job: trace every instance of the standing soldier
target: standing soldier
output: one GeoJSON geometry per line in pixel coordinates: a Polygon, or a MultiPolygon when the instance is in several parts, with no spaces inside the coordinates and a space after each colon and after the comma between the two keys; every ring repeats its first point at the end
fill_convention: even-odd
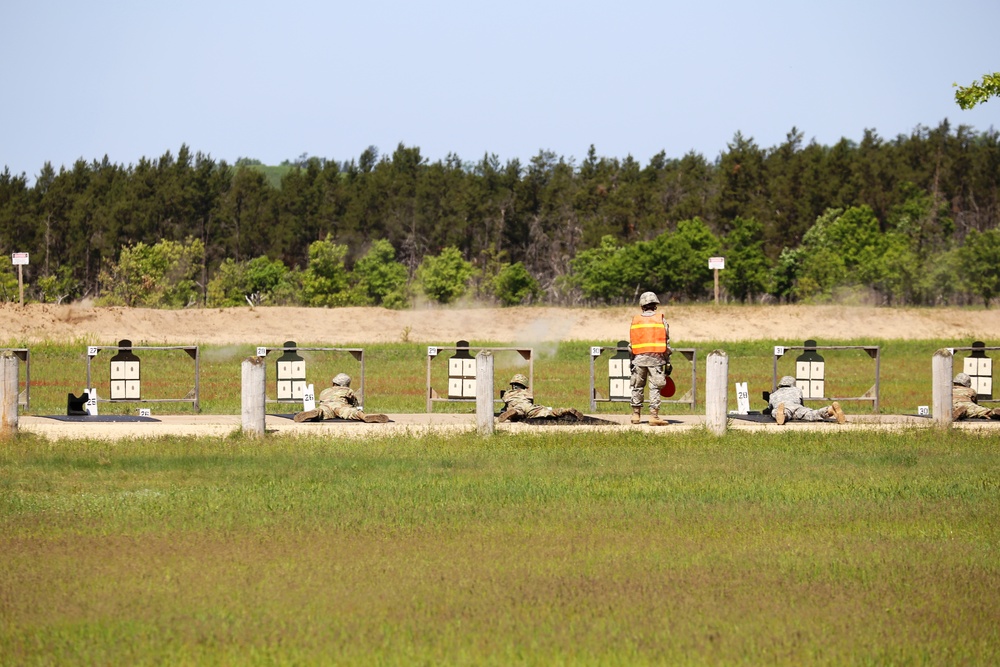
{"type": "Polygon", "coordinates": [[[965,418],[984,418],[989,419],[995,417],[1000,418],[1000,408],[991,409],[978,405],[978,394],[976,390],[971,388],[971,377],[965,373],[958,373],[953,380],[953,419],[957,420],[965,418]]]}
{"type": "Polygon", "coordinates": [[[350,387],[351,377],[344,373],[340,373],[332,379],[332,386],[323,390],[320,394],[316,409],[300,412],[294,415],[293,420],[297,422],[318,421],[336,418],[361,421],[368,423],[383,423],[388,422],[388,417],[384,414],[366,414],[360,408],[358,398],[350,387]]]}
{"type": "Polygon", "coordinates": [[[668,326],[662,313],[655,312],[660,301],[654,292],[644,292],[638,300],[643,313],[633,317],[630,329],[630,349],[632,357],[632,371],[630,380],[632,413],[631,424],[639,424],[641,420],[641,410],[644,390],[648,379],[649,391],[650,426],[668,425],[667,421],[661,420],[658,413],[661,399],[660,390],[666,383],[666,378],[671,369],[669,361],[670,354],[668,326]]]}

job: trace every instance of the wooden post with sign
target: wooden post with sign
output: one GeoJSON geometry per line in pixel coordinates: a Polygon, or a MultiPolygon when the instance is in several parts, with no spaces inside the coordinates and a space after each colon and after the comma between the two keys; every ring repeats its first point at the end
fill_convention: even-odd
{"type": "Polygon", "coordinates": [[[719,302],[719,270],[725,269],[725,261],[724,257],[709,257],[709,269],[714,269],[714,289],[715,305],[718,306],[719,302]]]}
{"type": "Polygon", "coordinates": [[[23,307],[23,271],[22,267],[29,264],[29,253],[25,252],[15,252],[11,254],[12,259],[12,263],[18,267],[19,306],[23,307]]]}

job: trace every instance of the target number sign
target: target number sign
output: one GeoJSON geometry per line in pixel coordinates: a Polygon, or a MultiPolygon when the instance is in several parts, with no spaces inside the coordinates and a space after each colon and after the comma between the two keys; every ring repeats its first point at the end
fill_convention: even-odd
{"type": "Polygon", "coordinates": [[[749,403],[748,382],[737,382],[735,384],[737,399],[737,412],[741,414],[745,414],[749,412],[750,407],[749,403]]]}

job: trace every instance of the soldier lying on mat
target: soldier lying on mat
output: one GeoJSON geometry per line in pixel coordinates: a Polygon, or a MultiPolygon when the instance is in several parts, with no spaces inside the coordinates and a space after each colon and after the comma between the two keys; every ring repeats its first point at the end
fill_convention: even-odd
{"type": "Polygon", "coordinates": [[[789,420],[816,421],[835,421],[841,424],[845,423],[846,417],[838,402],[834,402],[829,406],[814,410],[803,406],[803,392],[796,385],[795,377],[785,376],[779,380],[777,389],[771,393],[768,400],[772,415],[780,426],[789,420]]]}
{"type": "Polygon", "coordinates": [[[965,373],[958,373],[953,380],[953,420],[968,418],[1000,418],[1000,408],[991,409],[978,405],[978,392],[971,388],[971,377],[965,373]]]}
{"type": "Polygon", "coordinates": [[[357,396],[350,387],[351,377],[343,372],[332,378],[332,386],[322,391],[315,409],[297,413],[293,418],[295,422],[319,421],[333,419],[355,420],[370,423],[383,423],[388,422],[388,417],[384,414],[366,414],[358,407],[359,403],[357,396]]]}
{"type": "Polygon", "coordinates": [[[522,374],[518,373],[513,376],[510,381],[510,389],[501,394],[504,401],[504,410],[499,417],[500,422],[513,421],[530,418],[557,418],[566,415],[571,415],[578,421],[584,418],[582,413],[572,408],[553,408],[534,404],[532,392],[528,388],[528,378],[522,374]]]}

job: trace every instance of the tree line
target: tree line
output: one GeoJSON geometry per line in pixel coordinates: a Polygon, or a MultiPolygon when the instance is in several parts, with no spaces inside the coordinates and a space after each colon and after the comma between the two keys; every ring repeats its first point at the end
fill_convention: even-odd
{"type": "MultiPolygon", "coordinates": [[[[472,163],[453,155],[431,163],[416,148],[401,145],[385,156],[372,147],[347,162],[304,156],[287,165],[275,186],[256,160],[218,161],[183,144],[177,152],[127,165],[82,160],[58,170],[46,162],[32,184],[24,174],[0,173],[0,244],[5,252],[31,252],[26,274],[31,299],[56,302],[92,296],[104,303],[174,307],[271,303],[333,306],[367,303],[401,308],[421,297],[445,303],[470,295],[507,305],[536,302],[566,304],[627,302],[650,289],[669,299],[708,299],[713,283],[706,259],[717,254],[727,258],[721,277],[726,298],[744,301],[823,301],[851,293],[884,304],[988,304],[1000,287],[1000,135],[942,122],[888,140],[867,129],[859,142],[843,139],[831,147],[809,141],[794,127],[780,145],[764,149],[739,132],[714,161],[692,151],[674,159],[661,152],[644,165],[631,158],[600,157],[593,145],[580,163],[542,150],[526,164],[489,154],[472,163]]],[[[0,298],[16,299],[16,272],[0,272],[0,298]]]]}

